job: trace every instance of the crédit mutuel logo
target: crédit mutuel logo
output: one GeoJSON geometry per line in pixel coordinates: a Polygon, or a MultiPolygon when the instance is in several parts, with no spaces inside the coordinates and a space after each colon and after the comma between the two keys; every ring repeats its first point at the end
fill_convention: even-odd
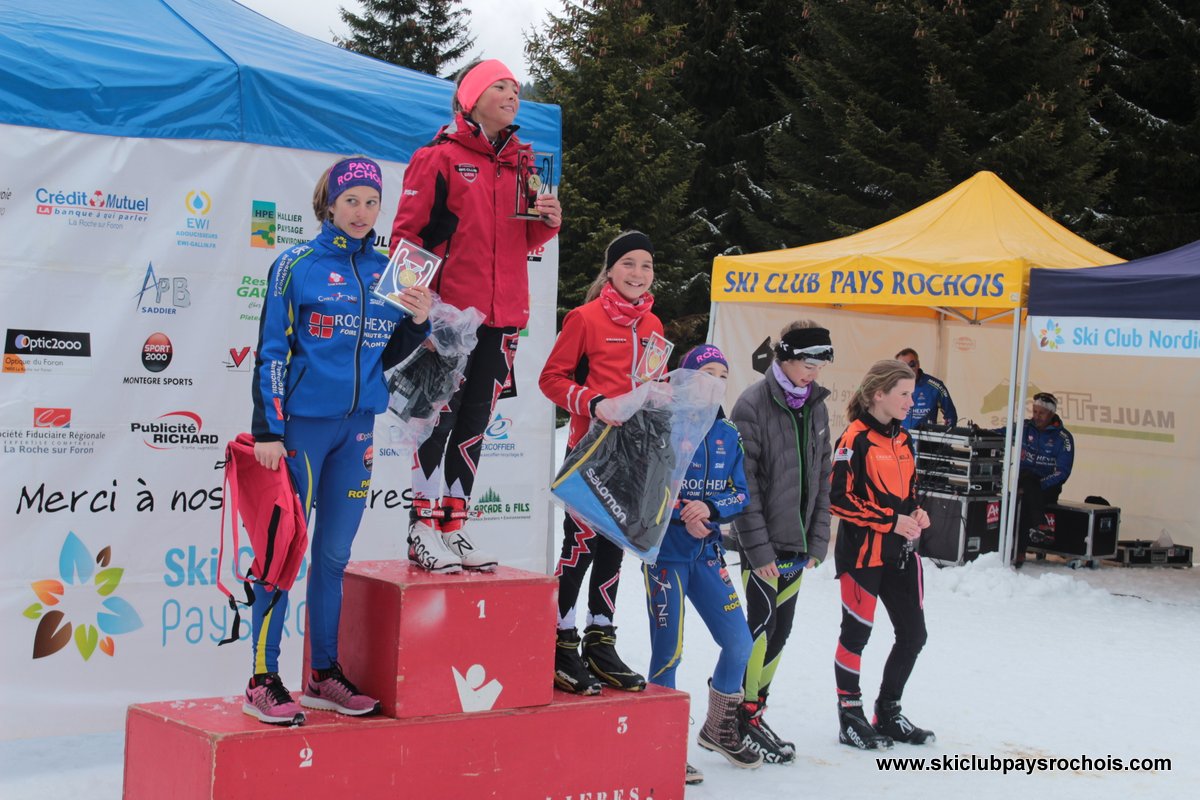
{"type": "Polygon", "coordinates": [[[35,581],[30,585],[37,600],[23,610],[23,616],[38,623],[34,636],[32,658],[37,659],[53,655],[73,643],[85,662],[98,651],[110,657],[116,655],[115,637],[143,628],[143,623],[135,608],[116,593],[125,569],[112,565],[112,547],[106,545],[94,558],[88,548],[73,531],[64,540],[58,560],[59,576],[35,581]]]}
{"type": "Polygon", "coordinates": [[[150,216],[149,197],[98,188],[90,190],[55,187],[38,187],[34,193],[36,215],[65,219],[68,225],[85,228],[112,230],[121,230],[127,225],[144,223],[150,216]]]}

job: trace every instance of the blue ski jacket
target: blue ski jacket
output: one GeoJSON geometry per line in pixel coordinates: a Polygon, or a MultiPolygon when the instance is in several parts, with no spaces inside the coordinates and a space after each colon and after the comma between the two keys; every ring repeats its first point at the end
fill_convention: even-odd
{"type": "Polygon", "coordinates": [[[925,422],[936,420],[936,412],[939,407],[946,424],[952,427],[957,423],[957,411],[944,383],[939,379],[919,370],[912,395],[913,405],[902,424],[904,428],[910,430],[918,427],[925,422]]]}
{"type": "Polygon", "coordinates": [[[252,388],[253,400],[252,433],[257,441],[281,441],[287,417],[337,418],[386,411],[388,400],[382,364],[385,348],[411,352],[427,334],[429,324],[417,325],[398,308],[371,294],[388,261],[372,247],[374,231],[357,241],[327,221],[316,239],[283,252],[271,266],[261,317],[252,388]],[[388,348],[394,333],[408,340],[388,348]]]}
{"type": "Polygon", "coordinates": [[[1073,436],[1063,426],[1061,419],[1056,414],[1044,430],[1040,430],[1034,425],[1032,420],[1026,420],[1023,426],[1020,471],[1032,473],[1037,476],[1043,489],[1049,489],[1062,484],[1068,479],[1073,466],[1074,448],[1073,436]]]}
{"type": "Polygon", "coordinates": [[[668,528],[657,556],[658,561],[690,561],[696,559],[705,548],[715,544],[719,547],[721,538],[719,524],[730,521],[744,510],[749,498],[743,463],[743,451],[740,436],[735,425],[719,411],[718,417],[706,435],[704,442],[697,449],[685,474],[668,528]],[[698,539],[689,534],[679,517],[683,502],[690,500],[704,501],[709,507],[710,517],[707,526],[710,532],[704,539],[698,539]]]}

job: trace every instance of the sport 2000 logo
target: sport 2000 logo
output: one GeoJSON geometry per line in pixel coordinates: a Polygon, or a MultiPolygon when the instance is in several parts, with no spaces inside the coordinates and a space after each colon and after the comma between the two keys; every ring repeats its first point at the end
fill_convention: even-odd
{"type": "Polygon", "coordinates": [[[106,546],[93,558],[90,550],[74,532],[69,532],[63,543],[58,560],[59,577],[34,581],[31,585],[36,601],[22,611],[25,618],[38,621],[32,649],[32,659],[39,659],[55,654],[72,643],[85,662],[98,651],[112,658],[116,651],[115,637],[143,628],[141,617],[131,604],[116,594],[124,571],[122,567],[112,566],[112,547],[106,546]]]}

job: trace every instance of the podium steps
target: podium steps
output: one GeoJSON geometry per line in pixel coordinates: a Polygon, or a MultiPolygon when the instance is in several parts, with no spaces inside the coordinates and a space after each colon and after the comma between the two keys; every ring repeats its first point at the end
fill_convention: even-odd
{"type": "Polygon", "coordinates": [[[136,704],[127,712],[124,797],[128,800],[257,800],[264,796],[326,800],[330,797],[561,800],[588,796],[608,800],[663,800],[682,798],[689,718],[688,695],[654,686],[635,694],[606,690],[597,697],[579,697],[552,690],[556,581],[548,576],[502,567],[495,574],[431,575],[401,562],[357,562],[346,570],[339,653],[347,673],[362,690],[382,700],[385,715],[360,719],[306,709],[306,724],[292,728],[266,725],[243,713],[241,696],[136,704]]]}

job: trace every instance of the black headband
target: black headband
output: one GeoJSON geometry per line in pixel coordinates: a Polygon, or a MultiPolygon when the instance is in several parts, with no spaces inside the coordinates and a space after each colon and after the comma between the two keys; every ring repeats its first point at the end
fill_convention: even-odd
{"type": "Polygon", "coordinates": [[[645,250],[653,256],[654,248],[648,236],[640,231],[629,231],[619,236],[608,245],[605,256],[606,264],[606,269],[610,269],[624,255],[635,250],[645,250]]]}
{"type": "Polygon", "coordinates": [[[787,332],[775,346],[775,352],[777,360],[782,361],[797,359],[810,359],[824,361],[833,361],[833,350],[829,331],[823,328],[815,327],[813,328],[798,328],[787,332]]]}

